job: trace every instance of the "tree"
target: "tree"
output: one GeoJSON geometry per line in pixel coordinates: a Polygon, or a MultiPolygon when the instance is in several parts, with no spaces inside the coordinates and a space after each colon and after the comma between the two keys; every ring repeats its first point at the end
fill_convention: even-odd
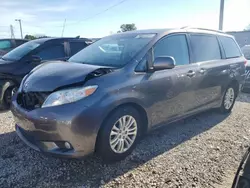
{"type": "Polygon", "coordinates": [[[246,31],[250,31],[250,23],[244,30],[246,31]]]}
{"type": "Polygon", "coordinates": [[[117,33],[129,31],[136,30],[137,29],[134,23],[130,24],[122,24],[120,27],[121,31],[118,31],[117,33]]]}
{"type": "Polygon", "coordinates": [[[29,34],[25,35],[25,39],[32,40],[42,38],[47,38],[50,36],[42,35],[33,36],[35,35],[27,35],[29,34]]]}
{"type": "Polygon", "coordinates": [[[32,35],[25,35],[25,39],[32,40],[36,39],[38,37],[36,37],[32,35]]]}

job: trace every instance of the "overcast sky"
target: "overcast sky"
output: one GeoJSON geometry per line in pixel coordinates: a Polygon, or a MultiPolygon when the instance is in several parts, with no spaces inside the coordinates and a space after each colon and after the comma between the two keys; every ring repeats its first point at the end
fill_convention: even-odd
{"type": "MultiPolygon", "coordinates": [[[[15,22],[15,19],[22,19],[23,31],[24,34],[45,34],[49,36],[61,36],[64,19],[66,19],[66,24],[64,36],[75,36],[79,35],[82,37],[102,37],[110,34],[110,32],[117,32],[121,24],[126,23],[135,23],[138,29],[159,28],[166,28],[179,27],[189,25],[214,29],[218,29],[218,25],[220,0],[126,0],[122,3],[104,12],[103,11],[112,6],[117,4],[122,0],[33,0],[0,0],[0,10],[1,14],[0,25],[0,38],[10,37],[10,33],[9,24],[13,25],[16,38],[20,38],[20,32],[18,22],[15,22]]],[[[250,22],[250,0],[225,0],[224,30],[243,30],[250,22]]]]}

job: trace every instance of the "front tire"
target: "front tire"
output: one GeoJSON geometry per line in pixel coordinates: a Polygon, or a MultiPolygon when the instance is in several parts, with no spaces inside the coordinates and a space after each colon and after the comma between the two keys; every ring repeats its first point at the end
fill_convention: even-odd
{"type": "Polygon", "coordinates": [[[97,142],[97,153],[102,157],[104,161],[108,162],[112,162],[119,161],[125,158],[132,152],[136,145],[139,139],[141,132],[141,118],[139,112],[135,108],[128,106],[123,106],[125,107],[120,107],[110,114],[104,123],[98,135],[97,142]]]}
{"type": "Polygon", "coordinates": [[[227,113],[231,112],[231,111],[233,107],[237,96],[237,92],[234,86],[235,85],[229,85],[223,97],[223,100],[221,105],[220,110],[222,113],[227,113]]]}

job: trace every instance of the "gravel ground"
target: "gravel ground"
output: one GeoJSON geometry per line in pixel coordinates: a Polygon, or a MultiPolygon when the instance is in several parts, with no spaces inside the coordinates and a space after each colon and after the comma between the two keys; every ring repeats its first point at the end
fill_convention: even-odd
{"type": "Polygon", "coordinates": [[[177,122],[152,132],[142,140],[133,153],[125,160],[116,164],[105,165],[97,156],[91,156],[83,160],[65,160],[52,158],[44,156],[30,149],[19,140],[14,131],[14,124],[11,112],[0,114],[0,187],[98,187],[206,187],[230,187],[232,181],[242,155],[250,144],[249,114],[250,108],[250,94],[241,94],[238,99],[233,111],[230,115],[222,115],[212,111],[207,112],[185,120],[177,122]]]}

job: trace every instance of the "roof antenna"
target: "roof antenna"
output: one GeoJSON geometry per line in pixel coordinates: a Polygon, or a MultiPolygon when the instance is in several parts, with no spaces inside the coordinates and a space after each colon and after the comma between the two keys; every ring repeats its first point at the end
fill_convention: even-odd
{"type": "Polygon", "coordinates": [[[79,39],[80,37],[80,35],[76,36],[75,38],[79,39]]]}

